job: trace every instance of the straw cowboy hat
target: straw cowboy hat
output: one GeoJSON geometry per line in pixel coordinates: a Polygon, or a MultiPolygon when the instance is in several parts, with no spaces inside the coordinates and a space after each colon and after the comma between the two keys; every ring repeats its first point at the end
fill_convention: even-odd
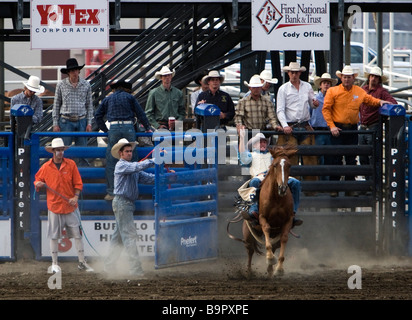
{"type": "Polygon", "coordinates": [[[364,72],[366,78],[369,79],[369,75],[375,75],[381,77],[382,84],[388,80],[388,77],[382,73],[382,71],[380,67],[376,66],[372,68],[370,72],[364,72]]]}
{"type": "Polygon", "coordinates": [[[110,85],[111,89],[118,89],[116,88],[121,87],[125,89],[132,90],[132,83],[131,83],[126,80],[116,80],[115,82],[110,85]]]}
{"type": "Polygon", "coordinates": [[[249,87],[262,87],[263,85],[262,80],[261,82],[261,77],[258,75],[253,75],[250,80],[250,83],[249,83],[246,81],[244,81],[244,84],[249,87]]]}
{"type": "Polygon", "coordinates": [[[68,74],[69,71],[79,69],[77,70],[81,70],[85,65],[84,63],[82,66],[78,65],[77,59],[73,58],[69,58],[66,62],[66,68],[63,68],[61,69],[61,73],[66,74],[68,74]]]}
{"type": "Polygon", "coordinates": [[[277,78],[272,78],[272,74],[271,71],[267,70],[263,70],[259,75],[261,79],[268,83],[275,84],[279,83],[277,78]]]}
{"type": "Polygon", "coordinates": [[[119,152],[122,147],[126,145],[131,145],[133,151],[136,146],[137,143],[135,142],[129,142],[127,139],[123,138],[122,138],[113,146],[111,150],[111,154],[114,158],[119,159],[120,159],[120,157],[119,152]]]}
{"type": "Polygon", "coordinates": [[[355,73],[351,66],[350,65],[346,65],[342,70],[343,71],[336,71],[336,75],[340,78],[343,76],[341,75],[354,75],[355,79],[358,75],[358,73],[355,73]]]}
{"type": "Polygon", "coordinates": [[[53,153],[53,149],[58,148],[64,148],[64,150],[66,150],[70,147],[69,146],[65,146],[63,141],[62,138],[56,138],[52,140],[51,145],[45,147],[45,150],[50,153],[53,153]]]}
{"type": "Polygon", "coordinates": [[[321,82],[325,81],[329,81],[331,84],[331,86],[335,86],[339,80],[331,78],[331,75],[328,73],[323,73],[321,77],[317,76],[315,76],[314,81],[315,86],[318,88],[320,88],[320,86],[321,82]]]}
{"type": "Polygon", "coordinates": [[[40,78],[36,76],[30,76],[28,80],[29,81],[24,81],[23,84],[25,87],[31,91],[38,93],[42,93],[46,90],[45,89],[44,87],[40,85],[40,78]]]}
{"type": "Polygon", "coordinates": [[[306,71],[306,67],[302,66],[300,66],[300,64],[296,62],[291,62],[290,61],[289,66],[285,66],[283,67],[283,71],[297,71],[304,72],[306,71]]]}
{"type": "Polygon", "coordinates": [[[171,71],[168,66],[163,66],[159,72],[158,70],[155,74],[155,78],[159,80],[161,79],[161,76],[168,75],[172,74],[172,78],[175,74],[175,70],[171,71]]]}
{"type": "Polygon", "coordinates": [[[211,70],[207,75],[203,77],[202,82],[203,82],[207,83],[210,78],[220,78],[220,81],[222,84],[225,78],[223,74],[222,76],[217,70],[211,70]]]}
{"type": "Polygon", "coordinates": [[[250,149],[251,149],[255,143],[260,141],[261,140],[266,140],[269,145],[269,143],[270,139],[265,137],[266,136],[262,133],[257,133],[256,135],[249,140],[247,144],[249,150],[250,149]]]}

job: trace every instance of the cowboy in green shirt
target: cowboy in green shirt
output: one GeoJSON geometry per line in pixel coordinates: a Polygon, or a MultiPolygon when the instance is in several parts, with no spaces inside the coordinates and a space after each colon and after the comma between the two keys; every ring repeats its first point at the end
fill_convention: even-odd
{"type": "Polygon", "coordinates": [[[154,128],[159,129],[164,128],[169,130],[168,121],[169,117],[173,117],[177,120],[183,121],[186,116],[186,109],[183,102],[183,95],[181,91],[170,84],[175,73],[176,72],[170,70],[167,66],[163,66],[162,69],[155,74],[155,78],[161,80],[162,84],[157,88],[150,90],[146,104],[146,108],[145,109],[147,117],[150,123],[154,128]]]}

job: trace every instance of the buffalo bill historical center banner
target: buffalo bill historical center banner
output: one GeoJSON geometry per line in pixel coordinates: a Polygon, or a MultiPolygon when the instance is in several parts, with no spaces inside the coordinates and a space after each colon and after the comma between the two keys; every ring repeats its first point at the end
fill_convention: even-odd
{"type": "Polygon", "coordinates": [[[330,40],[329,0],[252,0],[252,50],[266,51],[275,50],[330,50],[330,40]]]}
{"type": "Polygon", "coordinates": [[[109,16],[108,0],[31,0],[31,49],[104,49],[109,47],[109,16]]]}

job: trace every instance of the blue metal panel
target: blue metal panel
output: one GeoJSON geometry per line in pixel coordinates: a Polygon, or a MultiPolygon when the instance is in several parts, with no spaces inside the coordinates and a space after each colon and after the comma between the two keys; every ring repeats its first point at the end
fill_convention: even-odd
{"type": "Polygon", "coordinates": [[[10,245],[10,255],[0,255],[0,261],[10,261],[15,259],[15,248],[14,237],[15,233],[14,214],[14,198],[15,194],[14,175],[14,135],[10,132],[0,132],[0,136],[8,147],[0,147],[0,187],[1,197],[0,206],[1,210],[0,217],[0,222],[9,222],[10,226],[10,232],[6,235],[11,237],[9,239],[10,245]]]}
{"type": "MultiPolygon", "coordinates": [[[[215,148],[172,147],[167,149],[168,153],[173,155],[174,159],[183,159],[184,168],[173,173],[167,171],[164,164],[157,164],[155,168],[156,181],[155,192],[155,225],[156,229],[155,258],[155,267],[158,268],[217,257],[217,216],[218,212],[217,197],[218,192],[217,183],[217,157],[215,148]],[[191,165],[184,156],[180,158],[181,154],[191,157],[196,153],[202,155],[202,164],[191,165]]],[[[156,141],[156,147],[163,140],[156,141]]],[[[171,136],[172,141],[177,137],[171,136]]],[[[156,160],[160,159],[155,155],[156,160]]]]}
{"type": "Polygon", "coordinates": [[[178,264],[213,258],[217,257],[217,216],[205,217],[175,221],[157,222],[159,226],[156,233],[156,243],[157,247],[156,254],[156,267],[174,266],[178,264]],[[163,249],[158,252],[160,245],[163,249]]]}

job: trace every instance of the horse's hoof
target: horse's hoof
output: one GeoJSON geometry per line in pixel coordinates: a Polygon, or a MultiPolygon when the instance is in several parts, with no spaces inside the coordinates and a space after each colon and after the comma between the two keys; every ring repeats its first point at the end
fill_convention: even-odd
{"type": "Polygon", "coordinates": [[[284,274],[284,269],[283,268],[281,269],[276,269],[275,271],[275,275],[278,276],[283,276],[284,274]]]}
{"type": "Polygon", "coordinates": [[[267,264],[270,265],[274,265],[278,262],[277,261],[276,257],[271,257],[273,258],[267,258],[267,264]]]}

